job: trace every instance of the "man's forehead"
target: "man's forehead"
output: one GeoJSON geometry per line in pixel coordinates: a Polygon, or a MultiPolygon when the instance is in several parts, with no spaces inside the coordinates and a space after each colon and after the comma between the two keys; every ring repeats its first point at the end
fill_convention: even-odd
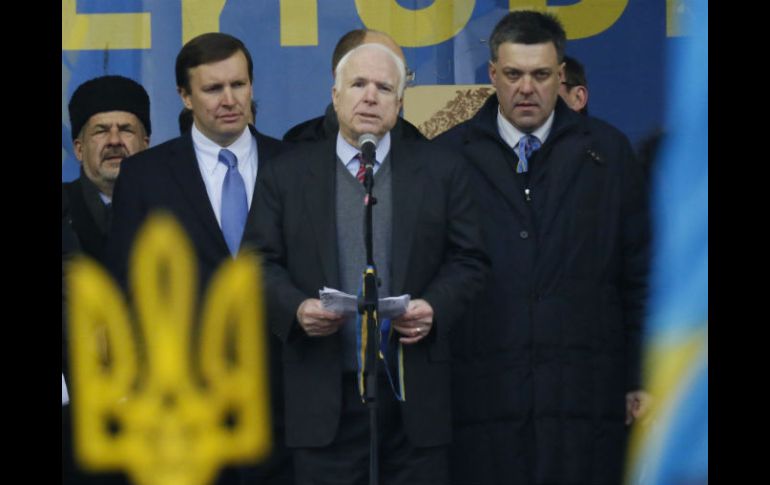
{"type": "Polygon", "coordinates": [[[117,111],[112,111],[96,113],[89,118],[88,124],[92,125],[103,124],[122,124],[131,123],[136,124],[141,123],[138,117],[133,113],[126,111],[117,111]]]}
{"type": "Polygon", "coordinates": [[[354,53],[344,67],[343,71],[343,75],[351,79],[363,79],[381,81],[385,81],[393,83],[397,83],[398,71],[395,62],[388,54],[379,50],[365,49],[354,53]]]}
{"type": "Polygon", "coordinates": [[[243,77],[248,78],[248,64],[245,55],[239,50],[227,58],[197,65],[188,69],[191,79],[197,77],[207,80],[225,80],[231,77],[243,77]]]}
{"type": "Polygon", "coordinates": [[[556,49],[552,42],[548,42],[532,44],[505,42],[498,47],[498,63],[507,64],[538,64],[553,65],[558,64],[558,57],[556,49]]]}

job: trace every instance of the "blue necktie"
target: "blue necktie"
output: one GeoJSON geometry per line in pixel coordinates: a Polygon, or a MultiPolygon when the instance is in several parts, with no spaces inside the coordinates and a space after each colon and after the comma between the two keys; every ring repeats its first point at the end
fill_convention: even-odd
{"type": "Polygon", "coordinates": [[[248,205],[245,186],[243,179],[237,168],[238,159],[230,150],[223,149],[219,152],[218,161],[226,165],[228,169],[223,182],[221,200],[221,225],[223,234],[231,253],[236,254],[239,248],[248,212],[248,205]]]}
{"type": "Polygon", "coordinates": [[[528,162],[534,151],[538,150],[540,148],[541,144],[537,137],[533,135],[526,135],[521,138],[518,145],[517,153],[519,159],[516,170],[517,173],[523,173],[528,171],[528,162]]]}

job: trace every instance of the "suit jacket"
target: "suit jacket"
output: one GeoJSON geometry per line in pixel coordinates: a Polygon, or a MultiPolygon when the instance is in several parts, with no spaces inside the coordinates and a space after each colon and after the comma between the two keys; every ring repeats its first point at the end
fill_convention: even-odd
{"type": "Polygon", "coordinates": [[[81,248],[84,253],[100,262],[104,263],[104,252],[110,224],[110,210],[99,197],[99,190],[87,177],[81,168],[80,177],[74,181],[62,184],[62,206],[68,208],[67,221],[71,226],[77,236],[81,248]]]}
{"type": "MultiPolygon", "coordinates": [[[[428,301],[434,310],[434,325],[429,337],[414,345],[405,346],[405,396],[401,411],[406,431],[415,446],[445,445],[450,439],[449,366],[449,333],[472,297],[483,285],[488,263],[482,247],[475,204],[469,190],[466,168],[457,155],[426,143],[391,138],[392,208],[391,287],[393,294],[408,294],[428,301]]],[[[270,325],[273,331],[283,342],[283,359],[288,446],[301,447],[328,445],[334,438],[340,417],[342,395],[341,334],[313,339],[307,336],[296,321],[295,313],[303,299],[318,298],[318,290],[324,286],[339,287],[338,257],[335,206],[336,139],[301,145],[266,168],[258,182],[250,227],[263,257],[270,325]]]]}
{"type": "MultiPolygon", "coordinates": [[[[210,203],[197,161],[191,135],[189,133],[139,153],[123,161],[114,193],[114,226],[109,236],[108,251],[108,262],[116,277],[124,284],[126,279],[126,266],[136,233],[144,222],[150,211],[163,209],[174,215],[185,230],[197,254],[199,265],[199,281],[205,284],[222,261],[231,255],[210,203]]],[[[249,124],[250,130],[257,140],[259,165],[258,178],[265,164],[283,150],[282,142],[259,133],[249,124]]],[[[245,238],[241,242],[242,247],[250,242],[245,238]]],[[[253,202],[250,211],[255,208],[253,202]]]]}
{"type": "MultiPolygon", "coordinates": [[[[114,192],[113,205],[113,226],[108,238],[107,257],[110,269],[121,284],[126,288],[127,266],[135,236],[151,211],[162,209],[171,213],[183,227],[196,253],[198,265],[199,295],[205,290],[212,275],[222,262],[231,256],[208,197],[198,165],[191,135],[189,133],[139,153],[123,161],[114,192]]],[[[276,435],[280,436],[283,432],[283,416],[281,400],[282,388],[280,377],[279,342],[274,338],[270,343],[271,392],[273,421],[276,435]]],[[[266,165],[283,150],[283,143],[259,133],[249,124],[252,135],[256,137],[259,163],[257,178],[261,177],[266,165]]],[[[274,444],[273,459],[261,469],[281,468],[276,473],[289,473],[285,469],[289,466],[280,440],[274,444]]],[[[251,243],[245,234],[241,243],[241,249],[251,243]]],[[[224,482],[229,483],[237,479],[224,473],[224,482]]],[[[287,478],[277,483],[290,483],[291,479],[287,478]]],[[[246,225],[253,224],[251,217],[246,225]]],[[[253,199],[250,212],[254,210],[253,199]]]]}

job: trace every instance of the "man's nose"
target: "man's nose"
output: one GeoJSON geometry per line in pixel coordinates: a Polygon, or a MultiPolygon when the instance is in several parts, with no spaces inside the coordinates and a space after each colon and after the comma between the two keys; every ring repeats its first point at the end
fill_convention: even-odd
{"type": "Polygon", "coordinates": [[[120,137],[120,132],[118,127],[114,126],[110,128],[109,133],[108,140],[108,144],[113,145],[118,145],[122,144],[122,141],[120,137]]]}
{"type": "Polygon", "coordinates": [[[231,88],[227,87],[223,90],[223,94],[222,103],[227,106],[232,106],[235,102],[235,97],[233,92],[231,88]]]}
{"type": "Polygon", "coordinates": [[[377,103],[377,87],[372,82],[365,87],[364,92],[364,100],[369,103],[377,103]]]}
{"type": "Polygon", "coordinates": [[[524,75],[521,79],[520,87],[520,91],[527,94],[532,92],[534,87],[534,84],[531,76],[527,75],[524,75]]]}

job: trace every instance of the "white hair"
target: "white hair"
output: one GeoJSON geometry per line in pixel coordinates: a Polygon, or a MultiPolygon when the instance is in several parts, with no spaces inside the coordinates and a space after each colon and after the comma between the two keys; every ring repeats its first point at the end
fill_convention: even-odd
{"type": "Polygon", "coordinates": [[[341,88],[341,74],[349,59],[354,53],[364,48],[371,49],[376,49],[386,53],[394,63],[397,69],[399,76],[399,80],[397,88],[398,97],[402,98],[406,83],[406,67],[404,61],[392,51],[384,45],[376,43],[364,43],[346,53],[339,61],[335,69],[335,82],[334,87],[338,92],[341,88]]]}

